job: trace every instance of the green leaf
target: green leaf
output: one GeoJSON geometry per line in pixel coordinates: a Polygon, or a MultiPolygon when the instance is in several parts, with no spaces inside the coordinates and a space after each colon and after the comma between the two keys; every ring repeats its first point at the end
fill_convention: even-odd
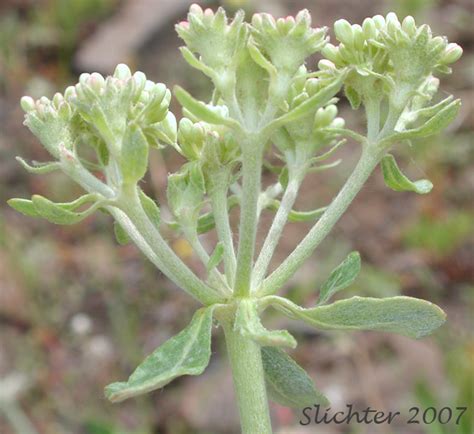
{"type": "Polygon", "coordinates": [[[90,200],[94,195],[85,195],[73,202],[67,203],[55,203],[39,195],[35,195],[31,198],[38,215],[55,224],[66,225],[74,224],[80,222],[91,214],[101,205],[98,201],[84,212],[75,212],[71,210],[90,200]]]}
{"type": "Polygon", "coordinates": [[[356,297],[335,302],[329,305],[306,309],[296,305],[288,300],[280,297],[271,297],[271,303],[278,309],[291,318],[301,320],[317,328],[325,330],[335,329],[358,330],[373,330],[396,333],[413,338],[418,338],[428,335],[445,322],[445,313],[437,306],[427,301],[405,296],[384,298],[356,297]]]}
{"type": "Polygon", "coordinates": [[[105,388],[105,396],[114,403],[161,388],[179,376],[188,375],[200,375],[208,365],[211,353],[211,339],[213,306],[200,309],[195,313],[191,322],[184,330],[161,345],[139,365],[126,382],[112,383],[105,388]]]}
{"type": "Polygon", "coordinates": [[[350,103],[352,109],[357,110],[359,107],[362,101],[361,95],[352,87],[346,85],[345,88],[345,94],[350,103]]]}
{"type": "Polygon", "coordinates": [[[420,127],[400,132],[396,132],[380,142],[380,146],[384,147],[400,141],[418,138],[425,138],[439,133],[447,127],[454,119],[457,115],[461,106],[461,102],[458,98],[447,105],[443,105],[441,109],[433,116],[422,125],[420,127]]]}
{"type": "Polygon", "coordinates": [[[427,194],[433,189],[433,185],[430,181],[425,179],[414,181],[409,180],[400,170],[393,155],[389,154],[382,159],[381,164],[383,174],[386,185],[394,191],[412,191],[421,194],[427,194]]]}
{"type": "Polygon", "coordinates": [[[337,292],[347,287],[353,283],[360,271],[361,267],[361,262],[359,252],[351,252],[343,262],[331,272],[329,277],[321,287],[318,305],[324,304],[337,292]]]}
{"type": "Polygon", "coordinates": [[[284,346],[292,348],[295,348],[297,344],[296,340],[285,330],[270,331],[264,328],[260,321],[257,307],[255,301],[248,299],[242,299],[239,304],[236,313],[234,326],[234,330],[240,332],[245,337],[251,338],[262,346],[284,346]]]}
{"type": "Polygon", "coordinates": [[[174,94],[182,106],[199,119],[205,122],[217,125],[225,125],[231,127],[235,127],[239,125],[236,121],[230,118],[222,113],[221,107],[208,105],[192,97],[189,93],[179,86],[174,86],[174,94]]]}
{"type": "Polygon", "coordinates": [[[31,200],[19,198],[12,198],[7,201],[8,205],[15,210],[27,216],[32,217],[41,217],[31,200]]]}
{"type": "Polygon", "coordinates": [[[287,113],[276,119],[268,125],[265,129],[269,129],[270,131],[274,131],[275,127],[297,120],[306,115],[315,111],[319,108],[322,107],[331,100],[334,96],[339,91],[346,76],[346,72],[341,72],[337,78],[331,83],[320,90],[302,103],[297,106],[287,113]]]}
{"type": "Polygon", "coordinates": [[[262,347],[262,358],[268,395],[270,400],[284,406],[295,408],[302,408],[316,404],[327,406],[329,403],[326,397],[317,390],[308,374],[289,356],[282,349],[271,347],[262,347]]]}
{"type": "MultiPolygon", "coordinates": [[[[317,209],[308,211],[303,211],[291,210],[288,216],[288,220],[291,222],[303,222],[312,221],[321,216],[328,207],[322,207],[317,209]]],[[[267,208],[274,211],[277,211],[280,205],[280,200],[275,199],[268,203],[267,208]]]]}
{"type": "Polygon", "coordinates": [[[133,184],[139,181],[145,175],[148,164],[148,144],[145,136],[142,131],[137,125],[131,124],[127,128],[123,141],[121,151],[120,165],[122,170],[123,180],[126,183],[133,184]]]}
{"type": "Polygon", "coordinates": [[[224,248],[223,244],[219,242],[216,246],[214,250],[214,251],[209,259],[207,266],[207,271],[209,272],[213,269],[217,267],[220,263],[222,261],[224,252],[224,248]]]}
{"type": "Polygon", "coordinates": [[[129,244],[131,240],[129,236],[122,226],[116,220],[114,223],[114,231],[115,237],[117,241],[120,245],[124,245],[129,244]]]}
{"type": "Polygon", "coordinates": [[[140,201],[143,208],[148,217],[154,225],[158,228],[160,224],[161,218],[161,213],[159,208],[156,202],[148,196],[141,190],[139,192],[140,201]]]}
{"type": "Polygon", "coordinates": [[[17,156],[16,159],[22,166],[26,170],[30,173],[37,174],[47,174],[60,169],[61,166],[59,162],[55,162],[41,163],[34,161],[33,160],[32,165],[28,164],[23,158],[17,156]]]}

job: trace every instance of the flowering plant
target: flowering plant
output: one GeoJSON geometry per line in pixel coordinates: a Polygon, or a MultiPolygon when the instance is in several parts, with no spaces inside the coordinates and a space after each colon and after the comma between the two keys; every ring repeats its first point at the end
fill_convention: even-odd
{"type": "Polygon", "coordinates": [[[292,407],[328,403],[305,372],[281,347],[295,348],[296,339],[286,330],[267,330],[259,320],[264,310],[270,307],[292,319],[300,320],[319,329],[378,330],[417,338],[430,334],[446,320],[442,309],[426,301],[404,296],[387,298],[356,297],[330,302],[333,296],[353,283],[360,269],[360,254],[352,251],[321,286],[317,304],[306,309],[277,294],[332,229],[377,166],[381,165],[386,185],[396,191],[430,192],[432,185],[428,180],[411,181],[402,173],[390,151],[398,143],[439,133],[455,118],[461,104],[451,96],[437,102],[438,74],[447,74],[463,50],[443,37],[433,37],[428,25],[417,26],[411,16],[400,22],[394,13],[365,19],[361,27],[340,19],[333,26],[339,45],[330,45],[326,28],[312,29],[310,14],[305,10],[292,17],[276,20],[268,14],[256,14],[247,24],[241,11],[229,22],[222,7],[216,13],[193,4],[187,19],[175,27],[186,46],[180,48],[186,61],[211,79],[215,89],[209,102],[198,101],[179,86],[173,91],[185,114],[179,122],[169,108],[171,93],[164,84],[150,82],[141,71],[132,73],[126,65],[118,65],[113,75],[106,78],[97,73],[80,75],[79,83],[51,99],[23,97],[21,104],[25,112],[25,123],[54,158],[52,162],[30,164],[18,158],[27,171],[38,174],[59,170],[77,182],[87,193],[68,203],[55,203],[37,194],[28,199],[10,199],[9,205],[28,216],[42,217],[55,224],[74,224],[101,208],[113,217],[118,243],[132,242],[172,281],[202,304],[184,331],[165,342],[141,363],[127,381],[107,385],[105,395],[114,403],[164,386],[178,376],[202,374],[210,359],[212,322],[217,322],[224,331],[244,433],[271,433],[267,399],[292,407]],[[339,192],[326,207],[311,211],[293,210],[299,189],[307,173],[333,168],[337,163],[326,163],[348,138],[361,145],[360,160],[339,192]],[[147,170],[149,151],[171,146],[188,161],[168,178],[167,203],[174,220],[165,222],[160,216],[160,206],[142,191],[140,184],[147,170]],[[271,274],[267,270],[287,221],[316,221],[291,254],[271,274]],[[185,236],[207,271],[199,278],[172,250],[161,233],[166,226],[185,236]],[[336,96],[342,88],[354,111],[363,108],[368,124],[364,136],[346,127],[338,113],[336,96]],[[255,247],[259,219],[263,209],[275,210],[275,217],[258,256],[255,247]],[[261,187],[262,166],[276,153],[282,164],[272,168],[279,178],[265,190],[261,187]],[[211,253],[204,248],[198,235],[215,228],[219,241],[211,253]],[[304,60],[318,51],[325,57],[314,72],[307,69],[304,60]],[[236,205],[240,210],[237,244],[228,211],[236,205]]]}

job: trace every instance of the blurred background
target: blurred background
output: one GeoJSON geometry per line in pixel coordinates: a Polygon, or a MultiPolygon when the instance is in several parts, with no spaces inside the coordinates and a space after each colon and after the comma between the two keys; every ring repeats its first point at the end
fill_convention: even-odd
{"type": "MultiPolygon", "coordinates": [[[[22,95],[49,96],[75,82],[82,71],[111,73],[119,61],[144,71],[150,79],[172,85],[179,84],[204,99],[211,88],[206,78],[189,67],[180,56],[174,24],[184,18],[190,1],[180,0],[0,0],[0,434],[210,434],[239,432],[230,374],[220,333],[216,333],[211,364],[202,377],[183,377],[166,386],[165,390],[113,406],[103,398],[102,389],[109,382],[125,379],[144,356],[187,324],[196,305],[139,254],[135,246],[117,246],[109,217],[100,213],[78,225],[61,227],[19,215],[5,205],[8,198],[41,194],[57,200],[69,200],[78,196],[79,188],[61,174],[29,175],[13,159],[17,155],[36,160],[48,160],[47,154],[24,126],[18,100],[22,95]]],[[[446,35],[465,49],[464,57],[454,66],[454,74],[443,79],[441,89],[463,99],[462,112],[444,135],[398,148],[399,163],[411,178],[429,177],[436,186],[431,194],[396,193],[386,188],[378,169],[326,242],[286,288],[294,301],[306,305],[314,303],[318,286],[351,249],[362,252],[363,272],[346,295],[387,296],[402,294],[428,299],[440,305],[448,314],[448,323],[431,337],[418,341],[383,333],[322,333],[268,314],[267,326],[289,327],[300,343],[292,356],[309,371],[319,388],[331,399],[335,411],[352,402],[356,408],[401,411],[406,417],[391,426],[333,425],[300,427],[301,413],[271,404],[275,433],[365,434],[469,434],[473,433],[474,380],[474,181],[473,112],[474,50],[473,2],[469,0],[364,0],[260,1],[231,0],[220,2],[231,12],[237,9],[286,16],[308,7],[316,26],[329,25],[341,17],[360,24],[365,17],[392,10],[430,24],[435,34],[446,35]],[[436,408],[470,406],[459,425],[405,425],[411,406],[436,408]]],[[[326,204],[348,174],[359,152],[353,142],[340,152],[344,163],[336,170],[312,177],[304,185],[298,208],[311,209],[326,204]]],[[[143,188],[160,201],[164,200],[167,174],[183,162],[174,152],[153,153],[143,188]]],[[[308,230],[309,224],[292,224],[285,233],[274,265],[281,261],[308,230]]],[[[171,234],[165,234],[179,255],[193,266],[197,263],[187,243],[171,234]]],[[[363,129],[363,118],[342,100],[340,109],[350,128],[363,129]]],[[[201,2],[203,6],[218,7],[218,2],[201,2]]],[[[272,216],[269,211],[262,226],[263,231],[272,216]]],[[[310,69],[316,65],[317,58],[309,60],[310,69]]],[[[203,239],[212,245],[212,233],[203,239]]]]}

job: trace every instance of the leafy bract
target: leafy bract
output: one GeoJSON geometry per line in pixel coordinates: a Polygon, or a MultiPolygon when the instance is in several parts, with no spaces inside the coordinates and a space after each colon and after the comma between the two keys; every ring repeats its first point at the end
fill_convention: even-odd
{"type": "Polygon", "coordinates": [[[123,139],[120,162],[123,177],[125,183],[135,183],[141,179],[145,175],[148,164],[148,144],[146,138],[141,129],[137,126],[132,124],[127,128],[126,133],[123,139]]]}
{"type": "Polygon", "coordinates": [[[337,292],[351,285],[356,278],[360,271],[361,265],[360,260],[360,256],[358,252],[351,252],[341,264],[332,271],[327,281],[322,286],[320,292],[319,300],[318,304],[324,304],[337,292]]]}
{"type": "Polygon", "coordinates": [[[230,127],[234,127],[238,126],[238,123],[227,115],[226,111],[228,110],[223,106],[211,106],[193,98],[189,93],[179,86],[174,86],[174,93],[180,104],[192,114],[202,121],[217,125],[225,125],[230,127]]]}
{"type": "Polygon", "coordinates": [[[394,157],[390,153],[382,159],[381,164],[383,174],[386,185],[394,191],[412,191],[421,194],[427,194],[432,190],[433,184],[428,180],[424,179],[416,181],[412,181],[403,174],[398,166],[394,157]]]}
{"type": "Polygon", "coordinates": [[[411,297],[401,296],[378,299],[369,297],[354,297],[336,302],[329,305],[306,309],[299,306],[286,299],[279,297],[268,297],[268,301],[275,307],[291,318],[302,320],[316,328],[326,330],[335,329],[358,330],[372,330],[397,333],[408,337],[419,338],[428,335],[444,323],[446,316],[442,309],[427,301],[411,297]]]}
{"type": "Polygon", "coordinates": [[[216,246],[211,256],[210,257],[206,267],[208,272],[215,268],[219,265],[223,258],[224,251],[224,247],[222,243],[220,241],[216,246]]]}
{"type": "Polygon", "coordinates": [[[105,388],[105,396],[114,403],[161,388],[179,376],[188,375],[200,375],[208,365],[211,352],[211,338],[213,306],[197,310],[189,325],[177,335],[171,338],[159,347],[139,365],[126,382],[112,383],[105,388]]]}
{"type": "Polygon", "coordinates": [[[309,405],[320,404],[325,406],[329,404],[327,398],[316,389],[311,379],[304,369],[297,364],[292,358],[281,349],[272,347],[262,347],[262,358],[266,385],[269,399],[281,405],[294,408],[302,408],[309,405]]]}
{"type": "Polygon", "coordinates": [[[269,331],[261,324],[258,313],[257,307],[255,301],[248,299],[242,299],[239,303],[236,313],[234,326],[234,330],[242,334],[242,336],[250,338],[256,342],[263,346],[284,346],[292,348],[295,348],[297,344],[295,339],[285,330],[279,330],[269,331]]]}

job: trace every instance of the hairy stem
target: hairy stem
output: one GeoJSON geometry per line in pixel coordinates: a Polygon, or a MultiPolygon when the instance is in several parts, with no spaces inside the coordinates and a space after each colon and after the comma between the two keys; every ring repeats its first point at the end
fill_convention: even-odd
{"type": "Polygon", "coordinates": [[[328,234],[343,214],[362,187],[380,160],[380,156],[375,151],[372,146],[368,146],[364,150],[355,169],[331,204],[310,231],[290,255],[268,278],[264,280],[262,286],[257,292],[258,296],[273,294],[286,283],[301,266],[305,260],[309,258],[315,249],[328,234]]]}
{"type": "Polygon", "coordinates": [[[225,273],[228,279],[229,284],[233,284],[235,277],[236,263],[236,259],[232,235],[232,231],[229,220],[227,192],[227,183],[225,182],[213,186],[210,194],[211,198],[213,214],[215,220],[216,228],[219,239],[222,243],[224,250],[224,257],[225,273]]]}
{"type": "MultiPolygon", "coordinates": [[[[123,201],[122,209],[139,234],[147,243],[152,250],[156,258],[154,262],[166,276],[181,288],[206,305],[218,302],[222,299],[214,290],[199,279],[180,259],[169,246],[149,219],[142,207],[135,187],[134,190],[128,194],[126,200],[123,201]]],[[[114,213],[114,217],[118,218],[120,224],[123,218],[114,213]]],[[[135,241],[139,241],[138,237],[134,234],[130,234],[135,241]]],[[[131,228],[126,226],[126,230],[131,228]]]]}
{"type": "Polygon", "coordinates": [[[271,226],[257,260],[253,271],[252,282],[252,287],[257,287],[261,282],[265,275],[284,228],[296,199],[301,183],[300,178],[295,178],[290,180],[283,196],[279,207],[271,226]]]}
{"type": "Polygon", "coordinates": [[[251,277],[254,256],[255,244],[258,221],[258,201],[261,188],[262,146],[258,143],[248,141],[243,147],[243,161],[242,165],[243,177],[241,212],[239,234],[239,243],[237,259],[237,267],[234,289],[235,295],[242,296],[248,295],[250,291],[251,277]]]}
{"type": "Polygon", "coordinates": [[[262,361],[260,346],[251,339],[242,337],[240,333],[234,331],[231,322],[223,324],[228,354],[231,366],[236,398],[238,405],[241,423],[241,429],[243,434],[271,434],[272,432],[262,361]]]}
{"type": "MultiPolygon", "coordinates": [[[[199,239],[197,232],[194,228],[190,230],[184,230],[184,234],[186,238],[195,252],[202,264],[206,267],[209,263],[210,257],[206,250],[199,239]]],[[[215,268],[209,271],[210,277],[210,283],[217,288],[226,297],[230,296],[231,292],[229,287],[226,281],[224,276],[215,268]]]]}

